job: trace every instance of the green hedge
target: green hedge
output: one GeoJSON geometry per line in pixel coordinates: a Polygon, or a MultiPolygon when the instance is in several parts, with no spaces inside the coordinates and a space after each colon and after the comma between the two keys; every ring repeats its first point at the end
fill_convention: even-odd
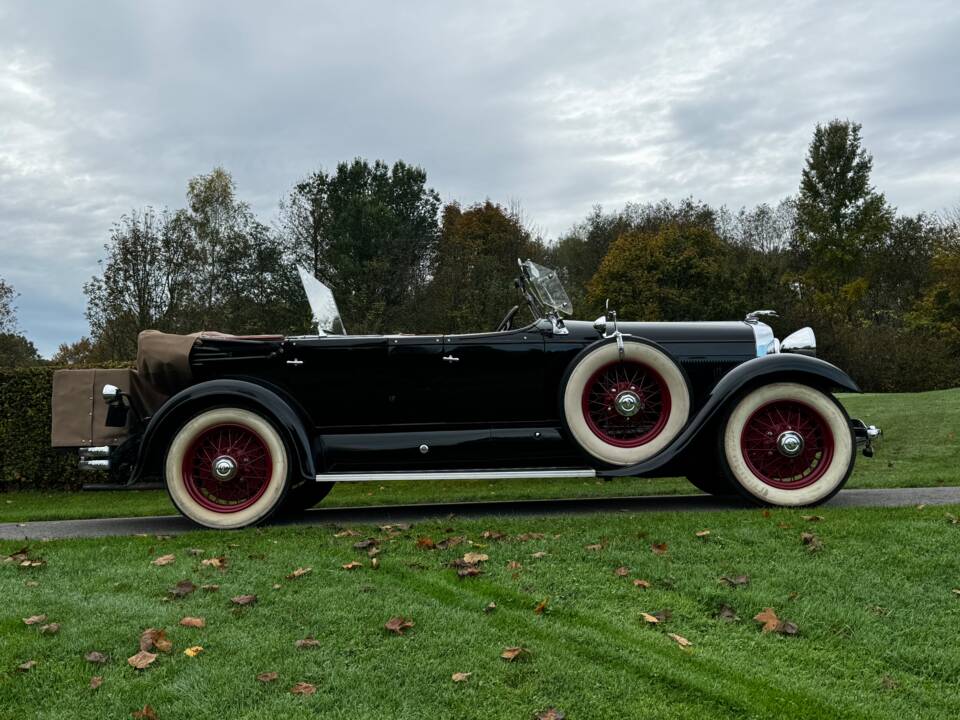
{"type": "MultiPolygon", "coordinates": [[[[83,482],[104,481],[106,476],[79,471],[77,467],[77,456],[75,452],[50,448],[52,378],[54,372],[62,367],[46,365],[28,368],[0,368],[0,490],[24,487],[39,488],[78,488],[83,482]]],[[[130,367],[130,363],[106,363],[98,367],[130,367]]]]}

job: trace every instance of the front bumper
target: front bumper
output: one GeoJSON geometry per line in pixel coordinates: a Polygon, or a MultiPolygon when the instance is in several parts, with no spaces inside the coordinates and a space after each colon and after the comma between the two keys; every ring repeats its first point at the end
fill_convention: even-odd
{"type": "Polygon", "coordinates": [[[882,437],[882,430],[873,425],[868,426],[862,421],[856,418],[850,418],[850,426],[853,431],[858,449],[861,449],[865,457],[873,457],[874,453],[874,449],[873,444],[882,437]]]}

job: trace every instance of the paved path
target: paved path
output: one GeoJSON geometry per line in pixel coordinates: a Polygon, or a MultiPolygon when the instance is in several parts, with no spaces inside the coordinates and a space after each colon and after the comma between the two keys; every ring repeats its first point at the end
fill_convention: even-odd
{"type": "MultiPolygon", "coordinates": [[[[740,500],[732,498],[717,498],[705,495],[660,496],[449,503],[382,506],[355,508],[318,508],[304,513],[301,517],[278,524],[304,525],[409,522],[450,517],[475,518],[494,516],[543,516],[606,512],[697,511],[717,511],[754,507],[740,500]]],[[[199,529],[181,516],[153,517],[49,521],[0,524],[0,540],[10,540],[118,536],[141,534],[176,534],[199,529]]],[[[878,489],[845,489],[822,507],[894,507],[924,504],[929,505],[960,504],[960,487],[938,487],[932,488],[878,489]]]]}

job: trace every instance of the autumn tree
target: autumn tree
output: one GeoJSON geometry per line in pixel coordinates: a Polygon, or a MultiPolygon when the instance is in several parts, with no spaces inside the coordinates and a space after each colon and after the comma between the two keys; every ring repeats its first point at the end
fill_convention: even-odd
{"type": "Polygon", "coordinates": [[[13,304],[16,294],[13,288],[5,282],[3,278],[0,278],[0,332],[12,332],[15,328],[16,324],[15,317],[15,308],[13,304]]]}

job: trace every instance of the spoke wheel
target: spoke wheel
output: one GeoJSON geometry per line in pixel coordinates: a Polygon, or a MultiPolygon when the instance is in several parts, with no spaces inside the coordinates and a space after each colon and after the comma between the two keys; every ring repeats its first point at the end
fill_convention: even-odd
{"type": "Polygon", "coordinates": [[[237,512],[250,506],[262,496],[270,482],[272,471],[272,462],[266,442],[252,429],[236,424],[220,424],[207,429],[198,435],[184,455],[182,472],[186,488],[195,501],[208,510],[224,513],[237,512]]]}
{"type": "Polygon", "coordinates": [[[585,421],[592,432],[607,444],[628,448],[644,445],[659,435],[665,426],[670,412],[670,394],[664,379],[652,368],[642,363],[631,361],[609,363],[599,368],[585,384],[582,396],[582,409],[585,421]]]}
{"type": "Polygon", "coordinates": [[[816,482],[823,476],[832,462],[834,450],[833,436],[824,418],[810,406],[794,400],[782,400],[769,403],[757,409],[748,419],[741,434],[741,449],[745,462],[758,479],[771,487],[788,490],[805,488],[816,482]]]}

